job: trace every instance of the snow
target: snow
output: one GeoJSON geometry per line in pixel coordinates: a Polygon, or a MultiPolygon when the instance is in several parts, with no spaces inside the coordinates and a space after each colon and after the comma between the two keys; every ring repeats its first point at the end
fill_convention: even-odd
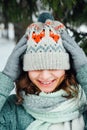
{"type": "Polygon", "coordinates": [[[82,32],[87,33],[87,25],[82,24],[78,29],[79,32],[82,32]]]}

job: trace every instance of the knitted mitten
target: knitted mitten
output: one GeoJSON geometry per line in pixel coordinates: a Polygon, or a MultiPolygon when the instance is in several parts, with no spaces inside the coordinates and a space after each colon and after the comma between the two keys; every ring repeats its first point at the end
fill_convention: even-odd
{"type": "Polygon", "coordinates": [[[65,31],[63,31],[63,33],[61,35],[63,43],[63,44],[66,49],[71,55],[73,60],[74,66],[76,72],[79,70],[77,69],[81,69],[79,68],[83,66],[83,65],[87,64],[87,58],[83,50],[82,51],[82,47],[81,49],[77,43],[76,43],[74,39],[69,36],[69,34],[65,31]]]}
{"type": "Polygon", "coordinates": [[[22,70],[22,65],[20,64],[21,60],[21,58],[20,58],[23,54],[26,49],[27,45],[26,44],[26,40],[27,40],[24,35],[21,40],[20,40],[18,44],[17,42],[17,44],[13,51],[9,57],[6,65],[3,71],[3,73],[7,75],[9,77],[14,81],[16,81],[16,78],[17,80],[22,70]]]}

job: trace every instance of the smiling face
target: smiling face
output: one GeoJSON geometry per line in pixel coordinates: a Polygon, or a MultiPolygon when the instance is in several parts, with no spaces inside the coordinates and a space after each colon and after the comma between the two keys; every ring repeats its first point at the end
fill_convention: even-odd
{"type": "Polygon", "coordinates": [[[64,79],[65,75],[65,70],[36,70],[34,71],[28,71],[28,75],[31,81],[42,91],[48,93],[53,91],[61,84],[64,79]]]}

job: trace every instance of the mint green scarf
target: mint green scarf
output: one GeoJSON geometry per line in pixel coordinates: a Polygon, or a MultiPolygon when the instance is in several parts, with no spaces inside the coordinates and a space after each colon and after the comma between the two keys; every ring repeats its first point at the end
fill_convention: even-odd
{"type": "MultiPolygon", "coordinates": [[[[26,130],[50,130],[51,126],[55,124],[56,125],[57,123],[57,126],[61,124],[63,122],[70,122],[68,121],[77,119],[80,120],[80,117],[83,123],[82,114],[83,110],[84,112],[84,108],[86,104],[86,97],[84,92],[80,86],[79,87],[79,91],[78,96],[70,99],[68,99],[64,97],[63,96],[67,95],[65,91],[63,90],[58,91],[53,93],[49,93],[47,94],[43,92],[40,93],[38,97],[38,95],[30,95],[32,94],[25,95],[23,92],[23,96],[24,100],[23,105],[27,112],[33,116],[36,120],[30,124],[29,125],[26,130]]],[[[76,127],[76,130],[80,130],[79,128],[76,127]]],[[[78,123],[75,125],[80,126],[78,123]]],[[[69,130],[71,130],[70,127],[69,125],[69,130]]],[[[68,127],[65,128],[68,130],[68,127]]],[[[81,130],[83,130],[83,126],[82,128],[81,130]]],[[[58,128],[60,128],[59,126],[58,128]]]]}

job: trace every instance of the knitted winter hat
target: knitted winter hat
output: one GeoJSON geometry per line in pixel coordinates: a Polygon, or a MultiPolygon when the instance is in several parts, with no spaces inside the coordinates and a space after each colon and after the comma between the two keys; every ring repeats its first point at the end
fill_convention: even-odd
{"type": "Polygon", "coordinates": [[[43,23],[39,22],[31,24],[28,28],[26,32],[26,34],[28,37],[27,44],[27,48],[26,52],[24,56],[23,65],[23,69],[24,71],[35,70],[52,69],[61,69],[68,70],[70,68],[69,57],[68,53],[66,51],[63,46],[62,41],[60,34],[65,28],[63,24],[57,21],[47,20],[45,21],[47,22],[43,23]]]}

